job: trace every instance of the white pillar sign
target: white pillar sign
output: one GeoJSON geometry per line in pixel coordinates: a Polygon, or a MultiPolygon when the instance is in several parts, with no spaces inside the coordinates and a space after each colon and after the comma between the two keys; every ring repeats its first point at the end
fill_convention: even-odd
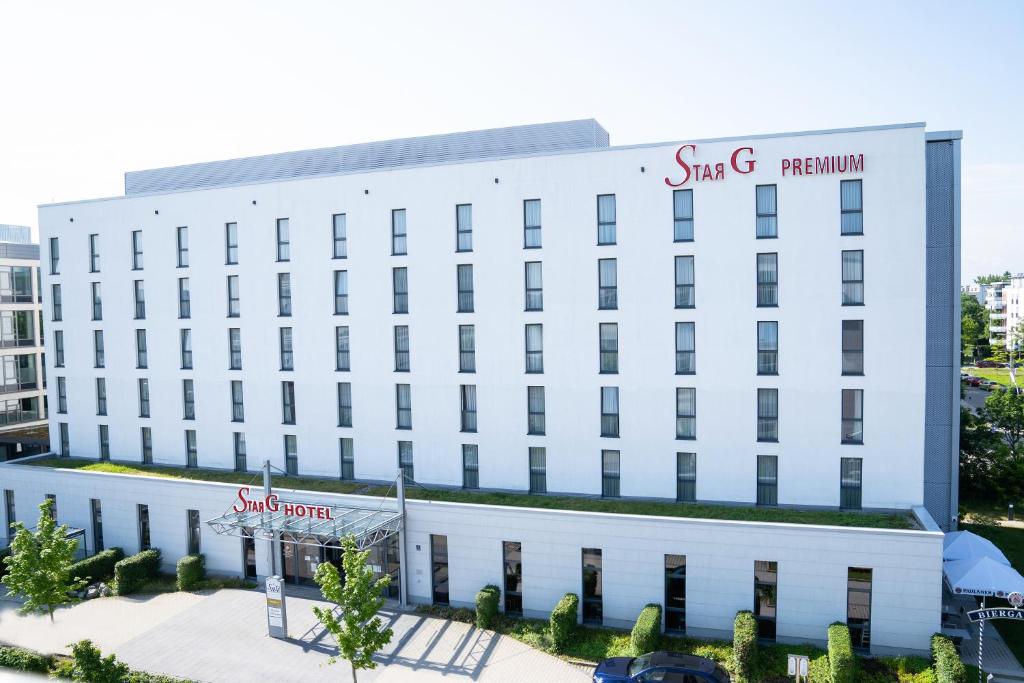
{"type": "Polygon", "coordinates": [[[268,624],[268,633],[271,638],[287,638],[287,622],[284,583],[280,576],[270,576],[265,580],[268,624]]]}

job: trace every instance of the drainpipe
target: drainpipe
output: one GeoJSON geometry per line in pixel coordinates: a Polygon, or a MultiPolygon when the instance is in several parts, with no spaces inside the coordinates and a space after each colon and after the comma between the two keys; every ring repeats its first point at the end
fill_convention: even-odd
{"type": "Polygon", "coordinates": [[[399,468],[397,483],[397,489],[398,511],[401,516],[400,526],[398,535],[399,553],[399,578],[400,584],[399,601],[401,607],[406,607],[408,603],[408,578],[406,544],[406,528],[407,520],[406,515],[404,473],[399,468]]]}

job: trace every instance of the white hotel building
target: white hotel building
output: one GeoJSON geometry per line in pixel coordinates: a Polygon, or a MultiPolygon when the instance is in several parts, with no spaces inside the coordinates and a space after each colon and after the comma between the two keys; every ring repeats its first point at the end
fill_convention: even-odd
{"type": "MultiPolygon", "coordinates": [[[[128,173],[124,196],[40,207],[45,321],[64,335],[59,368],[52,332],[46,338],[51,450],[61,456],[258,472],[264,461],[289,474],[371,482],[393,481],[399,468],[421,486],[615,498],[864,511],[905,511],[914,523],[906,529],[717,520],[408,500],[399,545],[389,539],[379,561],[399,573],[408,600],[468,605],[487,582],[505,586],[504,608],[544,617],[564,592],[581,593],[584,620],[625,626],[648,601],[666,604],[666,629],[728,638],[735,612],[757,607],[765,637],[821,642],[831,621],[850,621],[860,644],[875,651],[923,651],[939,625],[942,531],[955,524],[959,283],[959,134],[913,124],[612,147],[599,123],[586,120],[372,143],[128,173]]],[[[219,519],[237,498],[235,485],[0,464],[8,519],[32,518],[45,495],[56,495],[59,520],[90,530],[95,546],[160,547],[168,563],[200,547],[211,571],[265,576],[278,569],[267,541],[214,534],[203,521],[219,519]]],[[[285,578],[304,579],[334,551],[284,549],[285,578]]],[[[289,499],[356,508],[363,496],[294,491],[289,499]]]]}

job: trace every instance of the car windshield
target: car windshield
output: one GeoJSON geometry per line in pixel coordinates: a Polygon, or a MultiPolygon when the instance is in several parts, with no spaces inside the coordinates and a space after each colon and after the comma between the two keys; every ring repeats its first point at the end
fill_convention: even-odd
{"type": "Polygon", "coordinates": [[[628,676],[634,676],[640,673],[650,667],[650,655],[644,655],[632,659],[628,667],[628,676]]]}

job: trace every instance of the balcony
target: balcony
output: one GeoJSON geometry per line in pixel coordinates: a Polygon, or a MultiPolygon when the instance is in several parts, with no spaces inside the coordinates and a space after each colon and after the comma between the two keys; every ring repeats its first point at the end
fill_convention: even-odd
{"type": "Polygon", "coordinates": [[[990,327],[990,333],[995,334],[1005,334],[1007,331],[1007,326],[1004,324],[999,325],[993,324],[990,327]]]}

